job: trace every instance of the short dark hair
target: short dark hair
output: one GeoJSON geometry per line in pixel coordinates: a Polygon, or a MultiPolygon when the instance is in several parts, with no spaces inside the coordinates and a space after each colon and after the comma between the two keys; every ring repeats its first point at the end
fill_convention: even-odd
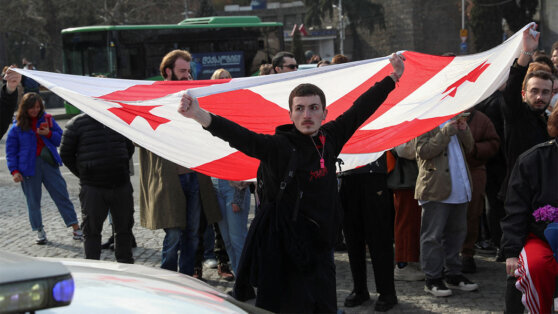
{"type": "Polygon", "coordinates": [[[319,96],[320,100],[322,104],[322,109],[325,110],[326,106],[326,102],[325,95],[322,89],[321,89],[315,85],[308,83],[304,83],[295,87],[291,92],[289,96],[289,110],[293,111],[292,110],[293,101],[294,97],[315,96],[313,95],[319,96]]]}
{"type": "Polygon", "coordinates": [[[164,56],[160,65],[160,72],[163,78],[167,80],[166,68],[171,68],[169,69],[173,70],[176,60],[180,58],[183,59],[188,62],[191,62],[191,56],[189,52],[185,50],[177,50],[179,49],[171,51],[164,56]]]}
{"type": "Polygon", "coordinates": [[[554,81],[551,73],[547,71],[539,70],[538,70],[527,73],[524,79],[522,89],[525,90],[527,86],[527,82],[532,78],[535,77],[544,80],[549,80],[551,83],[551,88],[552,90],[553,83],[554,81]]]}
{"type": "Polygon", "coordinates": [[[284,58],[287,57],[291,58],[295,58],[294,54],[290,52],[284,51],[277,53],[272,59],[272,65],[274,70],[276,66],[277,67],[282,67],[284,63],[284,58]]]}

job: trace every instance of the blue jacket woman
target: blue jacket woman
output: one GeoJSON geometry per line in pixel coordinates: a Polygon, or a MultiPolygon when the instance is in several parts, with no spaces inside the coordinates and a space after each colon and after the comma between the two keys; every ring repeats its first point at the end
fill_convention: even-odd
{"type": "Polygon", "coordinates": [[[26,93],[22,99],[17,114],[16,119],[8,133],[6,144],[6,153],[8,167],[15,183],[21,182],[23,191],[26,198],[31,226],[33,231],[37,232],[36,244],[46,244],[46,234],[43,227],[40,206],[42,188],[43,184],[51,196],[67,226],[73,226],[73,239],[80,240],[82,235],[73,205],[70,200],[65,182],[58,167],[63,164],[56,148],[60,145],[62,130],[49,114],[45,114],[44,104],[38,93],[26,93]]]}

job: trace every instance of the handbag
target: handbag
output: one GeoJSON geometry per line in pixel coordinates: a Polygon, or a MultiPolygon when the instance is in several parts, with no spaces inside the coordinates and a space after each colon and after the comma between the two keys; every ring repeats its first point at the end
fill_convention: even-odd
{"type": "Polygon", "coordinates": [[[414,188],[416,184],[416,180],[418,175],[418,168],[416,160],[411,160],[397,156],[395,166],[392,172],[389,173],[387,180],[387,185],[390,190],[399,189],[414,188]]]}
{"type": "Polygon", "coordinates": [[[40,157],[42,160],[54,167],[58,166],[52,154],[46,145],[41,149],[40,157]]]}

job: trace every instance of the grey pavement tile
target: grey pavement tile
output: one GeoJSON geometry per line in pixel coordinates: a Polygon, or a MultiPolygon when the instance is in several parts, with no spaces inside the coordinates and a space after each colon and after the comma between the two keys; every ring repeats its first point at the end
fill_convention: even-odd
{"type": "MultiPolygon", "coordinates": [[[[42,209],[44,225],[49,242],[44,246],[34,245],[35,234],[30,230],[24,197],[20,187],[2,178],[8,174],[6,169],[0,169],[0,249],[32,256],[83,258],[83,242],[72,240],[71,228],[66,227],[47,192],[43,190],[42,209]]],[[[505,285],[505,264],[493,262],[491,256],[477,256],[476,260],[479,272],[466,276],[481,285],[478,292],[469,292],[455,291],[453,296],[445,298],[437,298],[424,293],[424,281],[414,282],[395,281],[399,304],[390,312],[397,313],[501,313],[503,309],[505,285]]],[[[368,286],[372,300],[365,305],[354,308],[343,308],[344,298],[352,291],[352,280],[346,253],[335,253],[337,277],[337,305],[349,314],[356,313],[372,313],[375,301],[378,296],[375,290],[374,277],[371,264],[367,263],[368,275],[368,286]]],[[[158,267],[160,263],[160,251],[164,234],[163,230],[148,230],[139,226],[139,211],[136,207],[135,218],[136,223],[133,228],[139,247],[133,250],[136,263],[154,267],[158,267]]],[[[232,288],[233,283],[221,280],[215,269],[204,269],[204,277],[209,284],[222,291],[226,291],[232,288]]],[[[71,199],[75,206],[79,216],[78,185],[76,179],[67,178],[71,199]]],[[[114,261],[114,252],[110,250],[102,250],[101,260],[114,261]]],[[[110,236],[110,228],[106,221],[102,233],[103,242],[110,236]]]]}

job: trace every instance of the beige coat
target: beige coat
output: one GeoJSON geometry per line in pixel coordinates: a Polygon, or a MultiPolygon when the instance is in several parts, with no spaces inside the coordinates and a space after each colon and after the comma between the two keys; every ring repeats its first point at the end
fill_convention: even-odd
{"type": "MultiPolygon", "coordinates": [[[[139,147],[140,175],[140,225],[151,230],[166,228],[186,228],[186,199],[181,186],[177,172],[177,165],[167,160],[162,158],[143,148],[139,147]]],[[[215,193],[210,178],[204,175],[198,174],[198,180],[200,184],[200,190],[202,206],[207,218],[209,224],[221,220],[221,214],[215,193]]]]}
{"type": "MultiPolygon", "coordinates": [[[[450,194],[452,189],[449,168],[449,162],[447,154],[448,146],[452,135],[457,135],[463,155],[465,160],[466,153],[471,152],[474,146],[474,140],[469,127],[463,131],[458,131],[455,125],[446,124],[443,128],[437,127],[413,140],[416,146],[416,156],[419,172],[416,183],[415,192],[415,199],[429,201],[441,201],[447,198],[450,194]]],[[[467,166],[467,171],[470,185],[472,182],[471,175],[467,166]]]]}

